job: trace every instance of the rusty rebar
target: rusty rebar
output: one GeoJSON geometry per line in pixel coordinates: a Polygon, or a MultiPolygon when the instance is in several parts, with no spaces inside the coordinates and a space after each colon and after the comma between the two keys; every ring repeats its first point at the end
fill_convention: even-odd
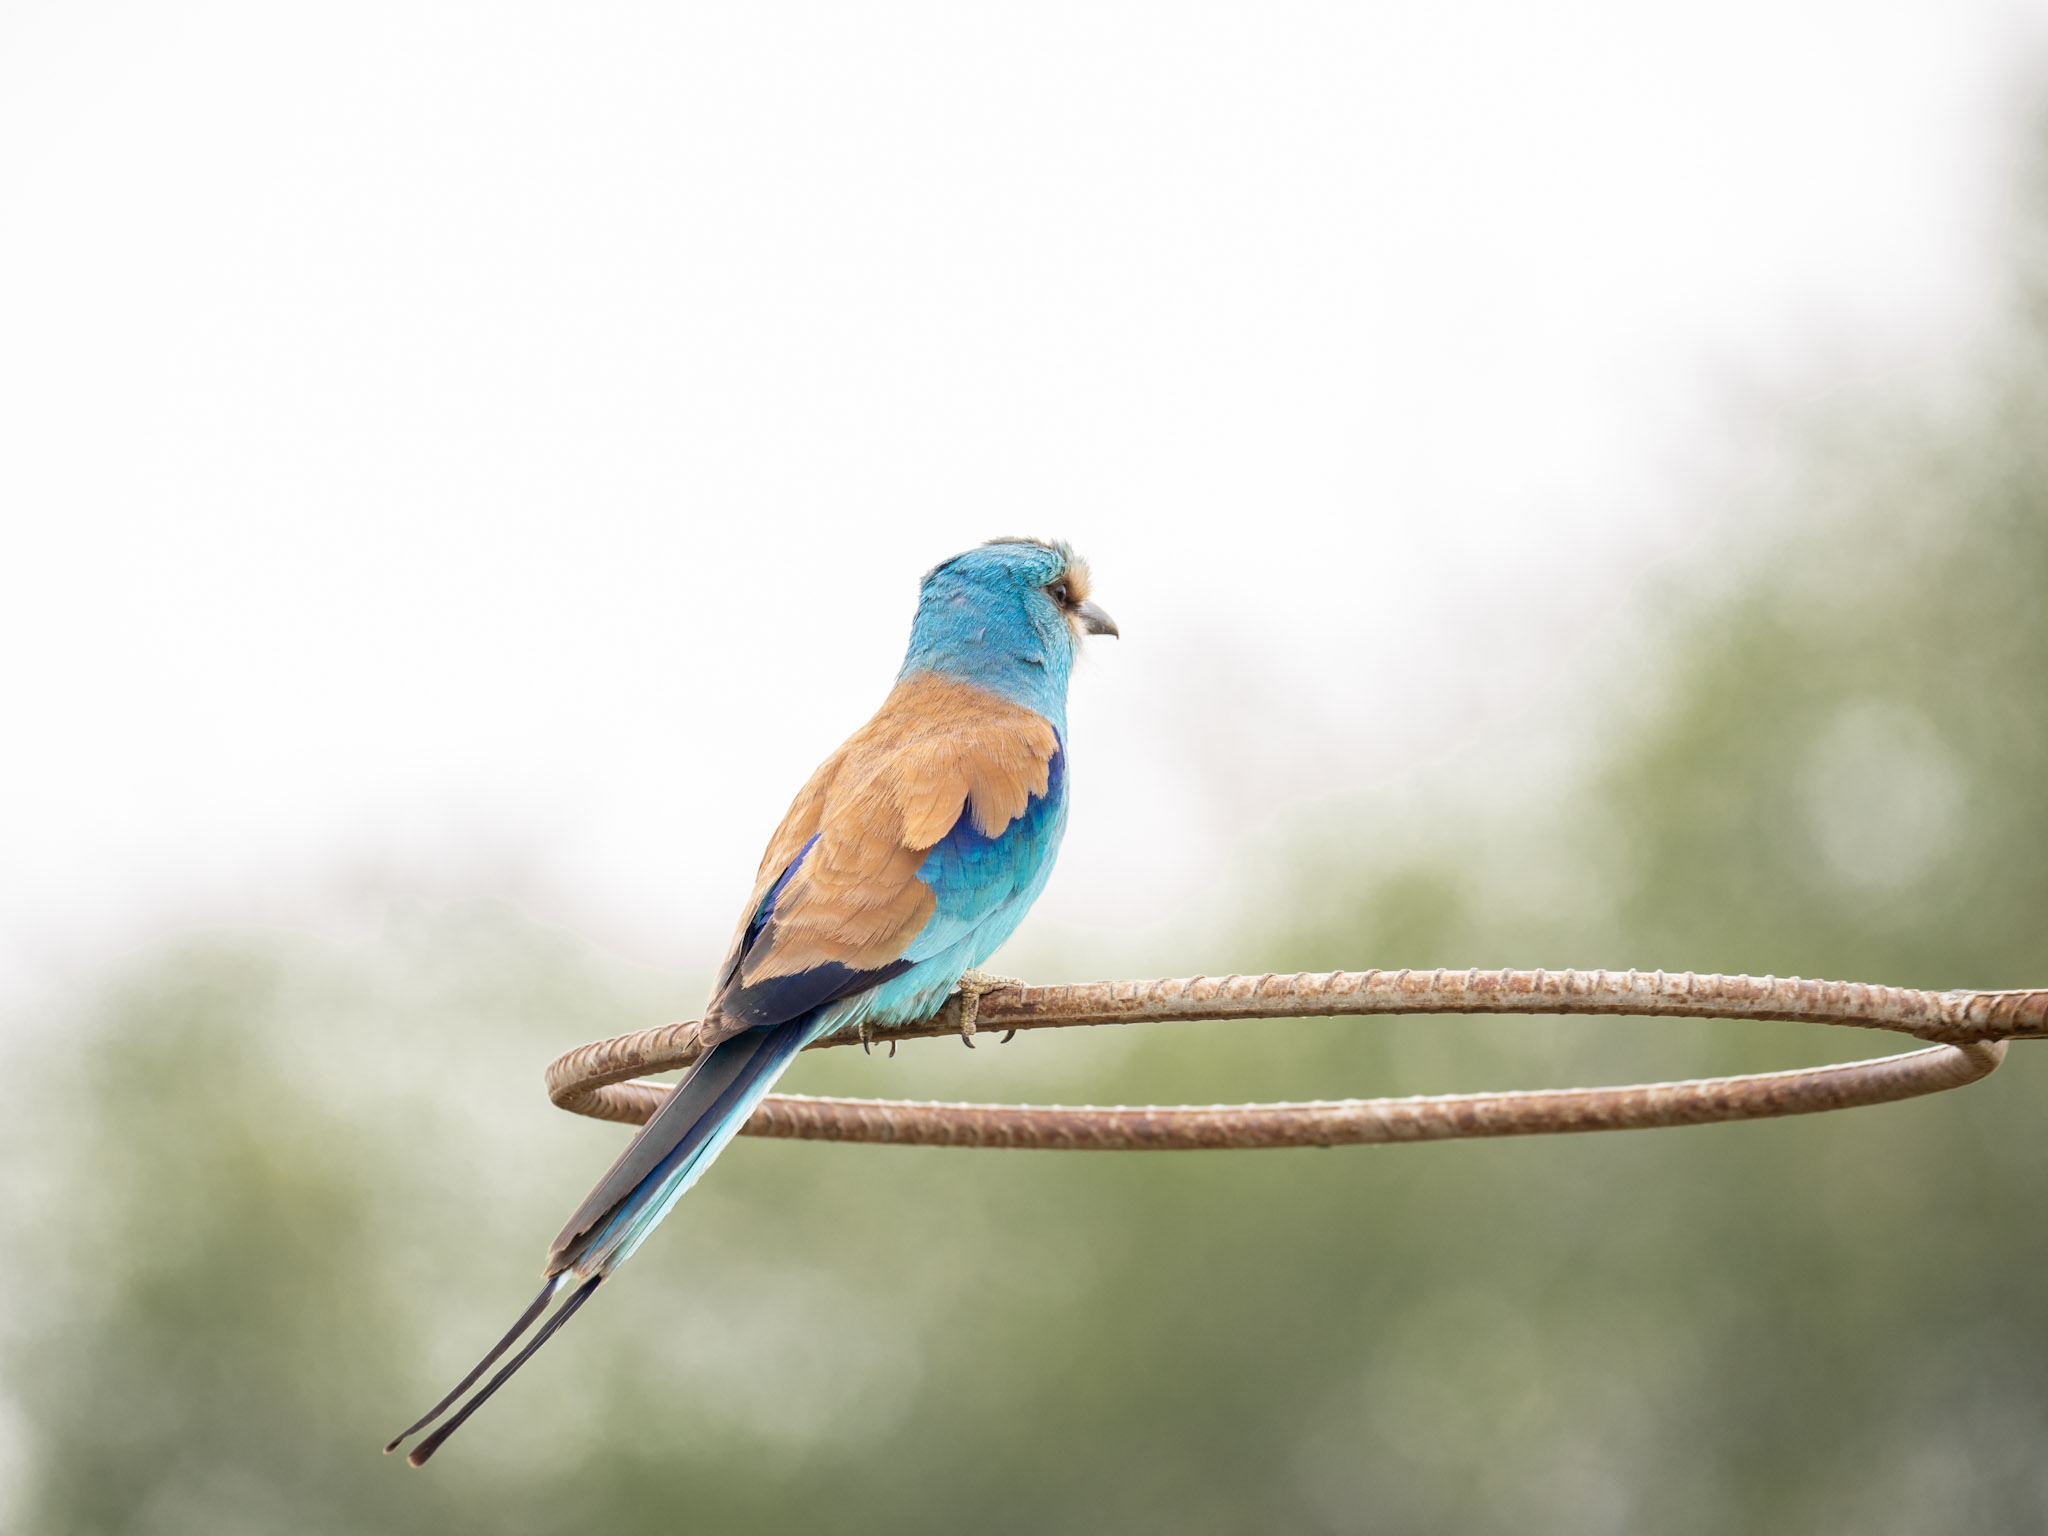
{"type": "MultiPolygon", "coordinates": [[[[1886,1102],[1963,1086],[1996,1069],[2008,1038],[2048,1038],[2048,991],[1937,993],[1854,983],[1628,971],[1369,971],[1003,988],[980,998],[977,1023],[982,1031],[1144,1022],[1439,1013],[1750,1018],[1884,1029],[1938,1042],[1935,1050],[1790,1072],[1619,1087],[1285,1104],[1116,1108],[952,1104],[771,1095],[741,1133],[794,1138],[934,1145],[1112,1149],[1176,1149],[1326,1145],[1653,1127],[1791,1115],[1886,1102]]],[[[595,1118],[640,1124],[666,1098],[667,1087],[628,1080],[691,1064],[702,1052],[695,1022],[649,1029],[577,1048],[549,1065],[549,1096],[560,1107],[595,1118]]],[[[957,998],[928,1021],[870,1029],[873,1042],[958,1033],[957,998]]],[[[818,1042],[818,1047],[857,1043],[849,1034],[818,1042]]]]}

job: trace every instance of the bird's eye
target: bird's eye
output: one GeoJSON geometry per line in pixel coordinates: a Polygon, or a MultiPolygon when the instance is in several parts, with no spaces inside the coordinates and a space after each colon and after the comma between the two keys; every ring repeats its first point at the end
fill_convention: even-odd
{"type": "Polygon", "coordinates": [[[1047,590],[1056,603],[1064,607],[1069,603],[1069,590],[1067,582],[1063,579],[1053,583],[1047,590]]]}

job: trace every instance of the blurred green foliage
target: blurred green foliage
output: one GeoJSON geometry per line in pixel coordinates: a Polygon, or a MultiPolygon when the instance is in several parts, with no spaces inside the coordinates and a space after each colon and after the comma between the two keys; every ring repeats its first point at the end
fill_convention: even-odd
{"type": "MultiPolygon", "coordinates": [[[[2024,1045],[1988,1084],[1929,1101],[1799,1121],[1631,1135],[1322,1152],[1086,1156],[740,1143],[617,1283],[423,1474],[375,1452],[528,1300],[543,1243],[624,1135],[547,1108],[536,1068],[565,1045],[691,1011],[702,985],[634,971],[504,909],[393,910],[381,933],[352,945],[257,933],[175,943],[82,997],[66,1029],[10,1061],[4,1122],[10,1529],[29,1533],[830,1529],[838,1531],[2031,1532],[2048,1528],[2048,1051],[2024,1045]]],[[[1674,603],[1662,683],[1540,818],[1497,841],[1448,823],[1383,839],[1371,813],[1324,807],[1226,957],[1237,968],[1539,963],[1772,971],[1938,986],[2048,983],[2048,194],[2021,239],[2007,326],[1944,404],[1861,403],[1806,425],[1726,582],[1674,603]]],[[[806,1057],[793,1088],[1108,1101],[1416,1091],[1748,1070],[1825,1059],[1864,1044],[1781,1026],[1410,1020],[1095,1033],[981,1050],[806,1057]]]]}

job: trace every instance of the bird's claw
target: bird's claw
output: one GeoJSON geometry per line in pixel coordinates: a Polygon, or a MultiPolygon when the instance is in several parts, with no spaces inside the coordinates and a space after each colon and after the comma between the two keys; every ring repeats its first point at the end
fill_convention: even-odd
{"type": "Polygon", "coordinates": [[[974,969],[970,969],[962,974],[957,984],[956,994],[959,1001],[959,1030],[962,1041],[969,1048],[973,1048],[980,999],[987,993],[1023,984],[1016,978],[1000,976],[974,969]]]}

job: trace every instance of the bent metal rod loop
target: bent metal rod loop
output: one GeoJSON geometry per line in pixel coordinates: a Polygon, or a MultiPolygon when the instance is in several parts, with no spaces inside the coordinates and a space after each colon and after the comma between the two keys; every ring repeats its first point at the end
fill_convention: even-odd
{"type": "MultiPolygon", "coordinates": [[[[1777,1073],[1615,1087],[1230,1106],[1060,1107],[769,1096],[741,1133],[756,1136],[923,1145],[1119,1150],[1320,1146],[1688,1125],[1802,1114],[1899,1100],[1967,1085],[1996,1070],[2010,1038],[2048,1038],[2048,990],[1930,992],[1855,983],[1660,972],[1439,970],[1315,973],[1001,988],[980,997],[976,1024],[981,1032],[1144,1022],[1399,1014],[1560,1014],[1781,1020],[1889,1030],[1934,1042],[1934,1047],[1891,1057],[1777,1073]]],[[[559,1107],[595,1118],[640,1124],[666,1099],[669,1088],[630,1080],[693,1063],[703,1050],[695,1022],[640,1031],[570,1050],[547,1069],[548,1094],[559,1107]]],[[[931,1020],[869,1029],[872,1043],[960,1033],[958,997],[931,1020]]],[[[818,1042],[813,1048],[858,1043],[850,1033],[818,1042]]]]}

